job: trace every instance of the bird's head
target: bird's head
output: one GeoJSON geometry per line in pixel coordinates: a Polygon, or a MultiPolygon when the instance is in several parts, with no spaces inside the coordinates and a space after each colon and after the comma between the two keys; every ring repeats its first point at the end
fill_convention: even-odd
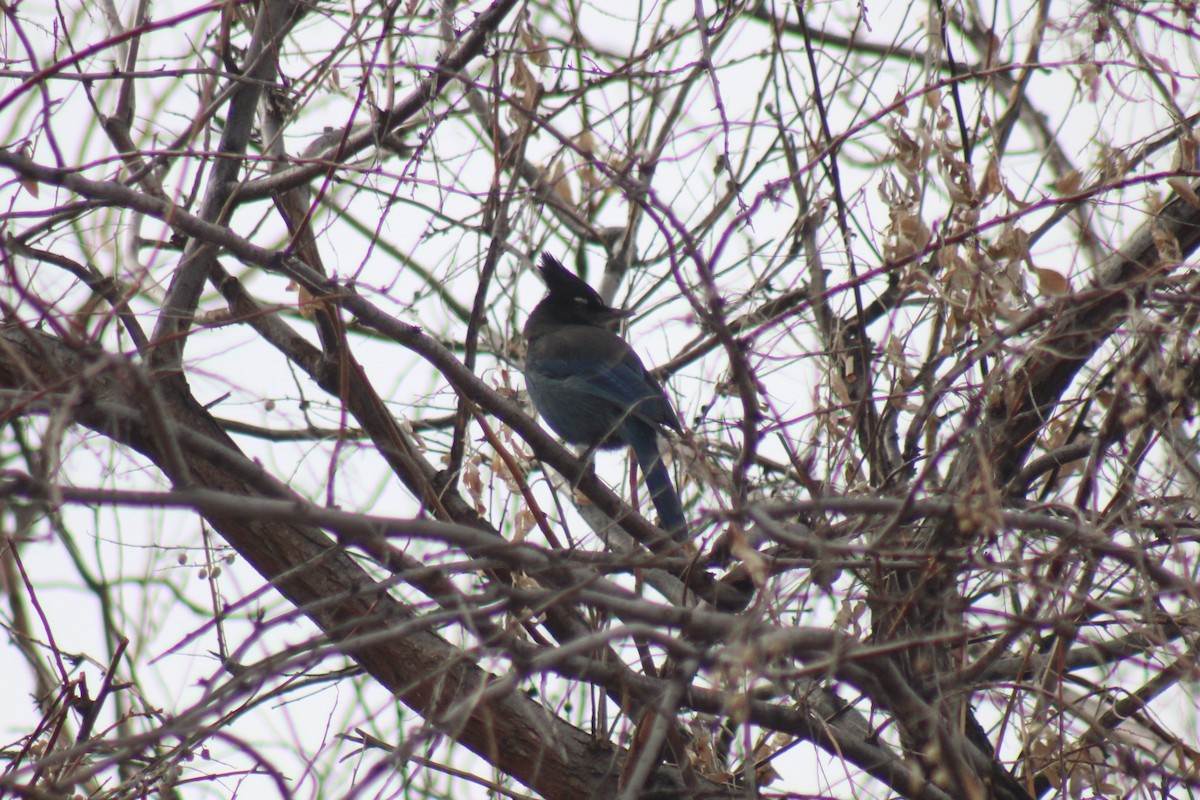
{"type": "Polygon", "coordinates": [[[539,271],[548,289],[548,293],[535,311],[563,324],[576,324],[612,327],[620,320],[631,316],[630,312],[608,306],[596,291],[580,278],[568,270],[555,258],[548,253],[543,253],[539,267],[539,271]]]}

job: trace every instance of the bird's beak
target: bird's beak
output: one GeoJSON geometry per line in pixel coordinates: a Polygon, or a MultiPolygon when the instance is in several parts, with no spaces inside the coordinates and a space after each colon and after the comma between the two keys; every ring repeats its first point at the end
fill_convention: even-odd
{"type": "Polygon", "coordinates": [[[609,328],[615,328],[620,321],[633,316],[633,312],[621,309],[613,308],[607,308],[599,317],[598,321],[603,325],[609,328]]]}

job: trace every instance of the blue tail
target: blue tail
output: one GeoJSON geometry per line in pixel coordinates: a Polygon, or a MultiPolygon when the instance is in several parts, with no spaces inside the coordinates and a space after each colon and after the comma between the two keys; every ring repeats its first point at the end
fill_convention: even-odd
{"type": "Polygon", "coordinates": [[[653,427],[632,419],[626,421],[619,433],[622,439],[633,448],[636,459],[650,493],[652,501],[661,519],[661,525],[679,543],[687,538],[688,530],[679,495],[673,485],[657,444],[657,435],[653,427]]]}

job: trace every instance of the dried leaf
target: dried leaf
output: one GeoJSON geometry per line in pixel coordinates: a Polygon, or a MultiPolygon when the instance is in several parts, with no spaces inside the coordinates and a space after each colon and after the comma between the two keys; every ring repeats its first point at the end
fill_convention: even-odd
{"type": "Polygon", "coordinates": [[[1000,176],[997,160],[991,159],[988,163],[979,186],[979,192],[982,199],[987,199],[999,195],[1003,190],[1003,183],[1000,176]]]}
{"type": "Polygon", "coordinates": [[[1167,184],[1172,187],[1183,200],[1194,207],[1200,208],[1200,200],[1193,188],[1189,179],[1181,176],[1167,178],[1167,184]]]}
{"type": "Polygon", "coordinates": [[[565,168],[561,158],[554,165],[551,172],[550,181],[554,194],[564,201],[568,206],[573,206],[574,202],[571,189],[570,184],[565,175],[565,168]]]}
{"type": "Polygon", "coordinates": [[[463,476],[463,483],[472,499],[477,510],[482,514],[485,510],[482,505],[482,499],[484,487],[480,472],[479,465],[476,459],[471,459],[464,465],[463,476]]]}
{"type": "Polygon", "coordinates": [[[596,141],[594,136],[590,130],[583,130],[575,139],[576,144],[581,152],[591,155],[594,155],[596,151],[596,141]]]}
{"type": "MultiPolygon", "coordinates": [[[[39,184],[37,180],[31,177],[19,175],[18,180],[19,185],[35,198],[39,198],[39,184]]],[[[24,158],[32,159],[34,150],[33,144],[29,141],[25,141],[21,146],[18,151],[24,158]]]]}
{"type": "Polygon", "coordinates": [[[1003,184],[1003,189],[1005,197],[1008,201],[1010,203],[1019,210],[1023,210],[1032,206],[1037,201],[1024,201],[1017,197],[1010,189],[1007,184],[1003,184]]]}
{"type": "Polygon", "coordinates": [[[1089,102],[1094,103],[1098,102],[1100,82],[1099,78],[1100,74],[1100,68],[1093,62],[1088,62],[1081,65],[1080,83],[1088,87],[1088,98],[1089,102]]]}
{"type": "Polygon", "coordinates": [[[958,160],[954,161],[945,163],[939,172],[948,195],[953,202],[968,205],[975,204],[976,196],[971,173],[958,160]]]}
{"type": "Polygon", "coordinates": [[[850,405],[852,402],[848,388],[844,380],[836,372],[831,371],[828,376],[832,392],[839,402],[845,405],[850,405]]]}
{"type": "Polygon", "coordinates": [[[1030,264],[1030,269],[1038,279],[1039,286],[1043,294],[1059,296],[1069,293],[1070,285],[1066,277],[1056,271],[1037,267],[1030,264]]]}
{"type": "Polygon", "coordinates": [[[931,238],[931,231],[920,216],[910,210],[893,210],[893,218],[888,236],[884,245],[884,253],[887,261],[893,263],[899,262],[925,250],[931,238]]]}
{"type": "Polygon", "coordinates": [[[22,176],[18,178],[19,185],[33,197],[38,198],[39,196],[39,185],[36,179],[26,176],[22,176]]]}
{"type": "Polygon", "coordinates": [[[1178,80],[1177,73],[1171,63],[1161,56],[1154,53],[1148,49],[1144,56],[1160,68],[1154,73],[1160,76],[1164,74],[1170,76],[1171,84],[1171,97],[1178,97],[1181,88],[1178,80]]]}
{"type": "Polygon", "coordinates": [[[527,24],[521,26],[520,35],[526,50],[526,54],[530,61],[540,67],[548,67],[550,63],[549,56],[549,51],[544,37],[527,24]]]}
{"type": "Polygon", "coordinates": [[[304,286],[296,286],[298,297],[298,304],[299,312],[304,319],[311,319],[315,318],[317,311],[325,305],[324,301],[319,299],[315,296],[304,286]]]}
{"type": "Polygon", "coordinates": [[[1197,143],[1195,138],[1189,135],[1179,137],[1172,159],[1171,171],[1190,171],[1196,169],[1197,163],[1197,143]]]}
{"type": "Polygon", "coordinates": [[[536,517],[528,507],[522,507],[518,511],[515,517],[514,524],[514,530],[512,542],[515,544],[523,542],[526,538],[528,534],[536,525],[536,517]]]}
{"type": "Polygon", "coordinates": [[[1151,230],[1153,242],[1158,252],[1160,264],[1169,265],[1177,265],[1183,260],[1183,254],[1178,239],[1172,231],[1160,224],[1153,224],[1151,230]]]}
{"type": "Polygon", "coordinates": [[[582,186],[582,195],[586,196],[590,191],[599,189],[603,184],[598,178],[591,162],[596,153],[596,139],[590,130],[585,130],[575,138],[576,145],[581,153],[589,157],[582,159],[575,173],[582,186]]]}
{"type": "Polygon", "coordinates": [[[1079,170],[1072,169],[1056,180],[1053,184],[1054,190],[1060,195],[1072,195],[1076,193],[1082,184],[1082,176],[1079,170]]]}
{"type": "Polygon", "coordinates": [[[527,110],[531,110],[535,107],[540,91],[540,85],[527,66],[524,59],[518,56],[513,59],[513,65],[512,84],[518,91],[519,96],[518,103],[527,110]]]}
{"type": "Polygon", "coordinates": [[[986,71],[994,68],[997,63],[998,54],[1001,53],[1002,43],[998,35],[990,29],[987,33],[987,45],[984,68],[986,71]]]}
{"type": "Polygon", "coordinates": [[[775,770],[770,762],[766,762],[757,767],[755,773],[756,781],[759,786],[765,786],[777,781],[781,775],[775,770]]]}
{"type": "Polygon", "coordinates": [[[994,242],[990,243],[986,249],[988,255],[997,260],[1016,259],[1027,257],[1029,234],[1018,226],[1010,226],[1004,229],[994,242]]]}

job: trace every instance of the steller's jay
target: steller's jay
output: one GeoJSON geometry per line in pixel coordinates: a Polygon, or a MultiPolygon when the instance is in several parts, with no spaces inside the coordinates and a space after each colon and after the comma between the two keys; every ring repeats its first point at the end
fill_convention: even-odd
{"type": "Polygon", "coordinates": [[[524,370],[528,391],[540,415],[561,438],[569,443],[604,449],[631,446],[665,530],[678,542],[688,535],[680,500],[658,448],[657,435],[663,425],[679,432],[681,425],[662,388],[646,371],[639,357],[611,327],[631,313],[607,306],[597,292],[548,253],[543,253],[539,269],[549,292],[528,317],[524,330],[527,347],[524,370]]]}

